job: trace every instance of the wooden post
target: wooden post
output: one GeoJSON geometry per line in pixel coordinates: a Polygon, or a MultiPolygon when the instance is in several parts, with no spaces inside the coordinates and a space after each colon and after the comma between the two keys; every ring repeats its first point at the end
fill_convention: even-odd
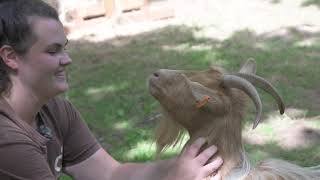
{"type": "Polygon", "coordinates": [[[149,2],[149,0],[104,0],[105,14],[106,17],[109,18],[113,16],[119,12],[121,13],[122,11],[134,9],[135,8],[140,9],[144,9],[148,6],[149,2]]]}
{"type": "Polygon", "coordinates": [[[147,6],[149,2],[149,0],[144,0],[144,6],[147,6]]]}
{"type": "Polygon", "coordinates": [[[108,18],[112,17],[113,13],[114,15],[115,9],[115,3],[114,1],[116,0],[104,0],[105,12],[105,16],[108,18]]]}

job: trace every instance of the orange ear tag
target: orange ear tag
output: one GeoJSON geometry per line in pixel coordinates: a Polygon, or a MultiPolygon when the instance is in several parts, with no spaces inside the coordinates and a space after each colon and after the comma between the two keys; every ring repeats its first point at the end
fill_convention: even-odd
{"type": "Polygon", "coordinates": [[[196,102],[196,108],[198,108],[198,109],[206,105],[209,101],[209,100],[211,97],[207,95],[204,95],[206,96],[202,96],[204,97],[199,101],[196,102]]]}

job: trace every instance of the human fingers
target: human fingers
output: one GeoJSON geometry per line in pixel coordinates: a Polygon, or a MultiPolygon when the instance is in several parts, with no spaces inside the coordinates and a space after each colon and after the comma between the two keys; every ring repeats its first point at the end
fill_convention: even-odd
{"type": "Polygon", "coordinates": [[[185,153],[189,156],[190,156],[193,158],[194,156],[195,158],[198,153],[200,149],[204,144],[206,142],[205,138],[201,138],[203,137],[199,138],[195,141],[195,142],[185,149],[185,153]]]}
{"type": "Polygon", "coordinates": [[[204,165],[217,151],[217,147],[213,145],[211,146],[210,147],[206,149],[202,152],[196,157],[197,162],[198,162],[202,165],[204,165]]]}
{"type": "Polygon", "coordinates": [[[221,180],[222,178],[220,174],[221,173],[218,173],[216,174],[212,177],[210,177],[210,180],[221,180]]]}
{"type": "Polygon", "coordinates": [[[206,177],[212,174],[218,170],[223,163],[223,161],[221,157],[219,156],[214,159],[208,164],[202,167],[201,172],[204,178],[205,177],[206,177]]]}

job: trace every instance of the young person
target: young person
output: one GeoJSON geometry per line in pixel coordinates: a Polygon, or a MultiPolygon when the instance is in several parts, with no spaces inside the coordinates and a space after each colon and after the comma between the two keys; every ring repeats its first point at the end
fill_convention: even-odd
{"type": "MultiPolygon", "coordinates": [[[[71,103],[56,96],[68,90],[68,84],[65,69],[72,61],[64,49],[68,42],[57,13],[52,7],[39,0],[0,0],[0,129],[0,180],[10,179],[25,180],[53,180],[58,178],[63,171],[78,180],[124,180],[128,179],[135,180],[200,180],[213,173],[222,165],[222,159],[218,157],[208,163],[206,162],[218,151],[214,145],[199,154],[199,150],[204,143],[205,139],[199,139],[192,145],[186,148],[180,156],[167,160],[157,161],[149,163],[119,163],[114,159],[100,146],[83,121],[78,111],[73,107],[71,103]]],[[[212,178],[220,179],[218,174],[212,178]]]]}

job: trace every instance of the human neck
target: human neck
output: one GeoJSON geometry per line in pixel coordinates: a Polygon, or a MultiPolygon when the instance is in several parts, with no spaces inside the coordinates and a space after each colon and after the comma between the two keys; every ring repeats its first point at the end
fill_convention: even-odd
{"type": "Polygon", "coordinates": [[[234,116],[236,117],[225,117],[215,118],[210,120],[211,124],[207,124],[196,131],[190,132],[189,130],[190,138],[188,144],[194,142],[197,138],[202,137],[207,137],[207,144],[201,149],[204,149],[212,145],[216,145],[218,149],[218,155],[222,157],[224,161],[223,165],[220,169],[220,173],[224,178],[230,171],[241,163],[243,154],[241,132],[241,118],[234,116]]]}
{"type": "Polygon", "coordinates": [[[43,104],[44,105],[46,101],[42,100],[38,97],[31,91],[27,91],[22,87],[18,85],[13,85],[9,93],[3,95],[4,98],[19,117],[24,121],[30,125],[30,126],[35,127],[36,123],[36,115],[40,110],[43,104]]]}

